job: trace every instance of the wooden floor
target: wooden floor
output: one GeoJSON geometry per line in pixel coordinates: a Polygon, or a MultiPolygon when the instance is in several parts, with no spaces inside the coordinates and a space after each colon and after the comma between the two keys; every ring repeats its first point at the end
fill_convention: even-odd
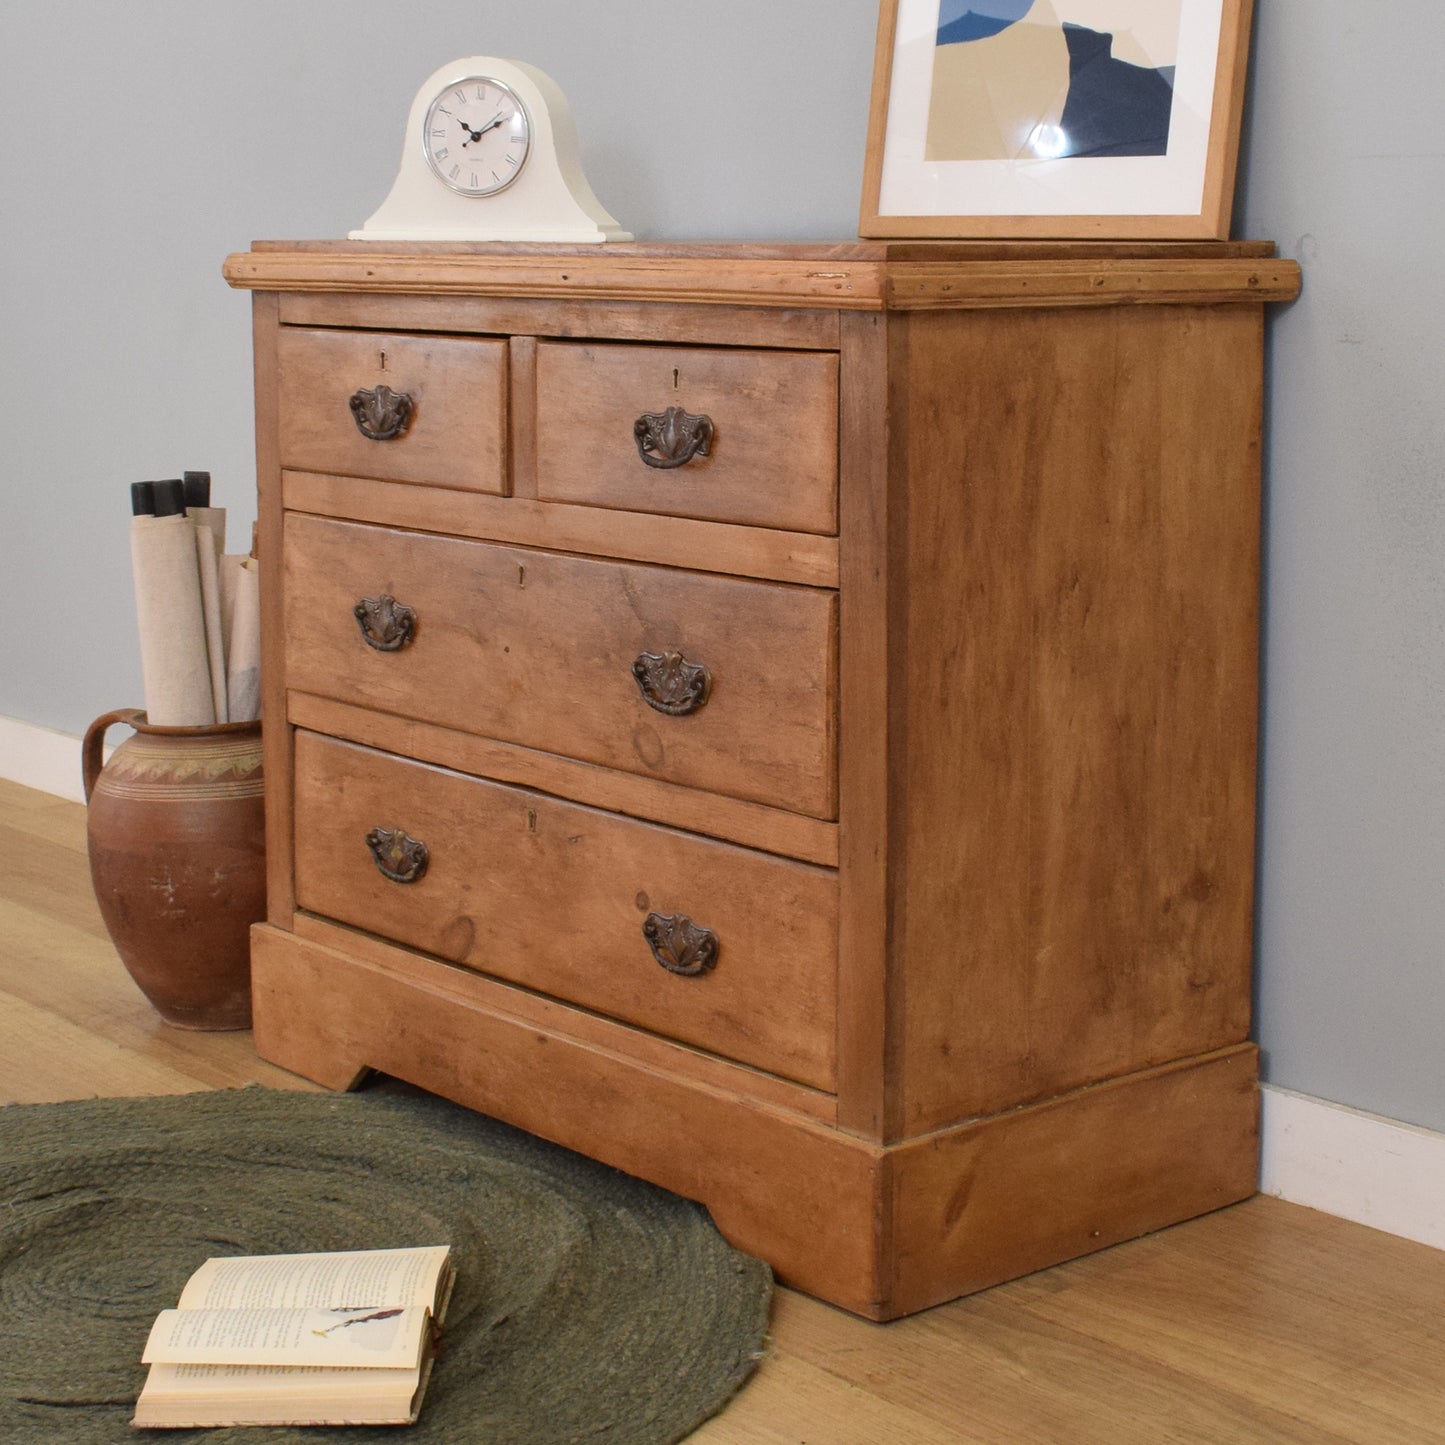
{"type": "MultiPolygon", "coordinates": [[[[1445,1439],[1445,1254],[1278,1201],[1261,1199],[887,1326],[870,1325],[800,1295],[778,1292],[769,1358],[738,1399],[692,1438],[701,1445],[1056,1445],[1162,1445],[1166,1442],[1424,1445],[1445,1439]]],[[[197,1035],[163,1026],[127,978],[107,940],[89,887],[82,807],[0,781],[0,806],[16,826],[0,884],[0,1100],[7,1103],[182,1092],[254,1082],[285,1088],[313,1087],[256,1059],[247,1034],[197,1035]]]]}

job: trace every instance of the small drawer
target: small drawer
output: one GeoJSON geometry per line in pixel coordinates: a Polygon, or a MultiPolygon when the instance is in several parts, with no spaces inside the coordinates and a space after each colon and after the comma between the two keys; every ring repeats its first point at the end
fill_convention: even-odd
{"type": "Polygon", "coordinates": [[[554,553],[291,513],[284,534],[287,687],[592,763],[824,818],[835,817],[836,595],[833,591],[554,553]]]}
{"type": "Polygon", "coordinates": [[[541,341],[537,348],[537,493],[545,499],[823,534],[836,533],[838,368],[835,354],[541,341]]]}
{"type": "Polygon", "coordinates": [[[503,340],[281,327],[278,342],[279,449],[281,467],[500,494],[507,490],[507,346],[503,340]]]}
{"type": "Polygon", "coordinates": [[[832,1090],[835,1082],[837,874],[301,731],[295,737],[295,882],[299,907],[820,1089],[832,1090]]]}

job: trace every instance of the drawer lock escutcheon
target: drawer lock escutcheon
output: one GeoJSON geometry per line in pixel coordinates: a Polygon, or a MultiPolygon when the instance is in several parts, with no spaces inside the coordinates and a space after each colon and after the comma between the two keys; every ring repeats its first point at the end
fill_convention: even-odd
{"type": "Polygon", "coordinates": [[[634,436],[641,458],[647,466],[659,469],[671,469],[683,466],[695,457],[707,457],[715,437],[715,425],[709,416],[692,414],[679,407],[673,406],[660,413],[645,413],[634,422],[634,436]]]}
{"type": "Polygon", "coordinates": [[[364,598],[358,601],[353,610],[363,638],[375,650],[386,652],[398,651],[412,641],[416,627],[416,612],[411,607],[398,603],[392,595],[385,594],[378,598],[364,598]]]}
{"type": "Polygon", "coordinates": [[[666,915],[654,912],[649,913],[642,926],[642,931],[657,962],[665,969],[680,976],[694,977],[716,967],[720,948],[719,938],[711,930],[698,926],[685,915],[666,915]]]}
{"type": "Polygon", "coordinates": [[[632,664],[632,671],[645,701],[656,710],[670,716],[681,716],[695,712],[706,704],[711,690],[711,674],[704,665],[687,661],[680,652],[667,651],[662,653],[643,652],[632,664]]]}
{"type": "Polygon", "coordinates": [[[389,880],[401,884],[415,883],[425,875],[429,861],[429,850],[424,842],[412,838],[403,831],[376,827],[366,835],[365,841],[380,872],[389,880]]]}
{"type": "Polygon", "coordinates": [[[349,405],[358,429],[363,436],[375,441],[392,440],[405,432],[413,416],[414,404],[411,394],[396,392],[382,383],[373,389],[360,389],[349,398],[349,405]]]}

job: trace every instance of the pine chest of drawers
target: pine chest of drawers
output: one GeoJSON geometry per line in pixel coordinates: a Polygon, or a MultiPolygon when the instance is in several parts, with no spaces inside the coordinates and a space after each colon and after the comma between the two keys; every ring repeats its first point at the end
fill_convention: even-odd
{"type": "Polygon", "coordinates": [[[254,292],[268,793],[269,921],[254,932],[255,1038],[264,1057],[335,1088],[382,1069],[703,1201],[732,1241],[768,1259],[785,1281],[875,1319],[900,1315],[1246,1197],[1256,1180],[1258,1067],[1249,1035],[1263,307],[1296,292],[1298,271],[1262,244],[1122,246],[1026,244],[533,248],[264,243],[227,261],[227,279],[254,292]]]}

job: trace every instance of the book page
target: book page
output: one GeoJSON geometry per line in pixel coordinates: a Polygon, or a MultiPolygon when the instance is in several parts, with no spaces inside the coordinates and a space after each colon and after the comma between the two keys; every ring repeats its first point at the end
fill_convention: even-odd
{"type": "Polygon", "coordinates": [[[353,1402],[400,1398],[409,1399],[418,1385],[418,1372],[414,1369],[380,1369],[362,1374],[348,1368],[175,1364],[157,1363],[152,1365],[142,1395],[172,1397],[197,1401],[230,1401],[240,1399],[262,1399],[282,1395],[295,1400],[343,1399],[353,1402]]]}
{"type": "Polygon", "coordinates": [[[189,1280],[178,1302],[181,1309],[329,1308],[362,1310],[399,1306],[431,1307],[435,1300],[438,1276],[447,1261],[448,1245],[421,1248],[289,1255],[223,1257],[210,1259],[189,1280]]]}
{"type": "Polygon", "coordinates": [[[415,1421],[431,1363],[429,1355],[420,1368],[359,1370],[339,1368],[164,1364],[153,1364],[137,1403],[133,1424],[142,1427],[186,1426],[205,1427],[228,1424],[401,1424],[415,1421]]]}
{"type": "Polygon", "coordinates": [[[428,1313],[423,1307],[343,1310],[247,1308],[162,1311],[152,1328],[142,1357],[143,1363],[317,1366],[382,1369],[415,1368],[428,1338],[428,1313]]]}

